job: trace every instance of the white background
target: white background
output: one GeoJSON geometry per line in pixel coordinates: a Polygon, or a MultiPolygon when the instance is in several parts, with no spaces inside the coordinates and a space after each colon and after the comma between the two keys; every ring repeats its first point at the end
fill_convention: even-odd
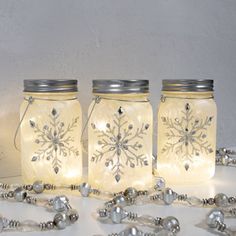
{"type": "Polygon", "coordinates": [[[56,79],[75,78],[79,80],[79,97],[85,114],[92,98],[91,91],[91,79],[149,79],[151,88],[151,100],[155,112],[159,101],[162,79],[215,79],[216,100],[218,105],[218,146],[227,146],[236,144],[236,127],[235,123],[236,111],[236,80],[236,0],[230,0],[101,0],[0,0],[0,154],[0,171],[7,170],[13,174],[19,173],[19,153],[14,151],[12,144],[14,132],[18,119],[18,110],[22,99],[23,79],[56,79]]]}
{"type": "MultiPolygon", "coordinates": [[[[12,143],[15,129],[17,125],[19,106],[22,100],[23,79],[79,79],[79,97],[85,113],[92,98],[91,91],[91,79],[149,79],[151,87],[151,101],[155,111],[159,101],[162,79],[215,79],[216,100],[218,105],[218,146],[235,146],[236,140],[236,127],[235,123],[236,111],[236,8],[236,0],[94,0],[0,0],[0,160],[0,176],[19,174],[19,153],[14,151],[12,143]]],[[[111,232],[118,232],[122,227],[105,226],[92,221],[91,214],[102,203],[91,199],[79,201],[73,198],[72,205],[79,209],[81,218],[77,225],[61,232],[48,233],[48,235],[90,235],[94,233],[100,233],[105,235],[111,232]]],[[[135,209],[141,213],[160,216],[175,215],[180,219],[182,226],[181,235],[210,235],[201,229],[194,226],[203,220],[209,209],[192,209],[181,207],[147,207],[135,209]]],[[[218,168],[216,176],[213,180],[204,185],[188,188],[179,188],[178,191],[195,194],[201,197],[209,197],[221,191],[231,194],[235,194],[234,170],[218,168]]],[[[35,214],[35,208],[11,204],[1,203],[1,213],[6,216],[25,220],[35,214]]],[[[40,209],[34,219],[40,220],[49,219],[52,215],[40,209]]],[[[34,235],[42,235],[40,232],[34,235]]]]}

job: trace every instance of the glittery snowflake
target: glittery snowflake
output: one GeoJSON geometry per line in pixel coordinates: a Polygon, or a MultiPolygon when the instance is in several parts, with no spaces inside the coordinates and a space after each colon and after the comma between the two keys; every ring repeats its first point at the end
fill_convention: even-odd
{"type": "Polygon", "coordinates": [[[122,107],[119,107],[118,111],[114,115],[113,123],[106,123],[106,130],[102,131],[97,128],[95,124],[91,124],[97,135],[98,139],[98,144],[100,148],[96,150],[91,159],[91,161],[96,163],[102,161],[104,161],[105,166],[109,168],[112,172],[116,181],[119,182],[124,172],[125,165],[130,168],[134,168],[137,166],[146,166],[149,164],[146,156],[142,154],[138,154],[143,147],[142,142],[140,142],[147,133],[146,132],[149,128],[149,124],[142,124],[141,127],[135,129],[133,124],[129,124],[127,120],[122,107]]]}
{"type": "Polygon", "coordinates": [[[72,155],[75,157],[79,157],[79,152],[76,147],[73,146],[74,139],[69,134],[74,131],[74,129],[77,125],[78,117],[72,120],[71,124],[66,125],[60,121],[60,115],[54,107],[49,116],[49,123],[44,125],[42,128],[37,123],[30,119],[30,125],[36,135],[35,143],[39,145],[39,149],[35,153],[32,158],[31,161],[35,162],[44,159],[51,162],[54,172],[57,174],[62,167],[61,157],[67,158],[68,156],[72,155]]]}
{"type": "Polygon", "coordinates": [[[176,153],[181,159],[185,161],[185,166],[186,171],[188,170],[192,161],[195,156],[199,156],[201,152],[208,154],[213,152],[211,145],[207,139],[207,128],[211,126],[213,118],[212,116],[208,117],[208,116],[204,119],[199,119],[194,117],[189,103],[187,103],[183,111],[181,111],[182,115],[181,119],[177,118],[173,119],[166,117],[161,117],[163,123],[167,130],[165,134],[168,140],[162,149],[162,153],[169,154],[172,152],[176,153]]]}

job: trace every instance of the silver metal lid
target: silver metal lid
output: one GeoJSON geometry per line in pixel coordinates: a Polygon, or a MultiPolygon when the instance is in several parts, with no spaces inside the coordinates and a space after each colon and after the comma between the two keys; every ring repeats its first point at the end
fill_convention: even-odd
{"type": "Polygon", "coordinates": [[[77,92],[78,90],[77,84],[77,80],[24,80],[24,92],[77,92]]]}
{"type": "Polygon", "coordinates": [[[93,93],[101,93],[106,94],[113,93],[118,94],[137,93],[148,93],[149,91],[149,81],[147,80],[93,80],[93,93]]]}
{"type": "Polygon", "coordinates": [[[213,91],[213,88],[214,80],[163,80],[162,83],[162,91],[173,91],[190,92],[204,92],[213,91]]]}

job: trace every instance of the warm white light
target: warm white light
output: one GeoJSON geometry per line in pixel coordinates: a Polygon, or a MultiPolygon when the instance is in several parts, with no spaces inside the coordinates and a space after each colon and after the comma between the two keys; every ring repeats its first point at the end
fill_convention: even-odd
{"type": "MultiPolygon", "coordinates": [[[[77,95],[73,93],[57,93],[53,94],[45,93],[25,94],[26,98],[30,96],[37,99],[30,105],[21,125],[21,153],[22,173],[23,179],[25,183],[31,183],[36,180],[41,180],[47,183],[58,183],[65,184],[78,183],[82,177],[82,152],[80,140],[81,133],[82,119],[81,109],[79,103],[76,99],[70,100],[77,95]]],[[[21,118],[29,102],[24,101],[21,107],[21,118]]]]}
{"type": "Polygon", "coordinates": [[[193,93],[187,92],[164,92],[163,94],[167,97],[165,101],[160,103],[158,115],[158,156],[157,171],[159,175],[165,178],[168,182],[175,183],[196,183],[206,181],[214,175],[215,169],[216,132],[216,106],[214,101],[210,92],[197,92],[193,93]]]}
{"type": "MultiPolygon", "coordinates": [[[[130,186],[136,187],[140,189],[145,189],[151,186],[152,182],[152,110],[151,105],[147,102],[134,102],[138,100],[142,101],[148,98],[147,96],[137,94],[130,97],[130,96],[122,94],[118,95],[111,94],[107,95],[102,94],[101,97],[110,98],[108,99],[102,99],[99,104],[96,105],[89,122],[88,130],[89,138],[89,182],[96,188],[114,192],[123,190],[130,186]],[[129,100],[127,101],[122,101],[120,100],[129,100]]],[[[90,111],[93,106],[93,104],[91,104],[90,111]]]]}

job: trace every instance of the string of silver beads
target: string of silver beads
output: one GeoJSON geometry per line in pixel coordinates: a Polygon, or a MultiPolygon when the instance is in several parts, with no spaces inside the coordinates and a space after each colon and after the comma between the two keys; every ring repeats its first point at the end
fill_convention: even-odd
{"type": "Polygon", "coordinates": [[[96,196],[100,196],[101,194],[105,195],[110,198],[112,196],[114,196],[114,193],[108,193],[102,192],[98,189],[93,188],[87,183],[83,183],[78,185],[74,184],[68,185],[59,185],[57,186],[53,184],[46,183],[46,184],[41,181],[37,180],[39,181],[36,181],[32,184],[27,184],[23,185],[17,184],[9,185],[11,184],[0,183],[0,189],[7,190],[17,187],[20,187],[26,191],[32,191],[37,194],[40,194],[44,192],[45,191],[64,190],[68,190],[69,189],[72,191],[76,191],[80,192],[81,196],[85,197],[89,197],[92,194],[96,196]]]}
{"type": "MultiPolygon", "coordinates": [[[[225,194],[224,193],[220,193],[216,194],[214,198],[211,198],[201,199],[194,196],[189,197],[187,194],[179,194],[170,188],[166,188],[162,189],[159,189],[157,194],[151,195],[145,194],[146,199],[142,197],[141,201],[147,203],[149,199],[150,203],[154,202],[159,203],[163,203],[167,205],[170,205],[177,201],[178,202],[185,202],[192,206],[203,206],[203,207],[207,206],[228,207],[236,204],[236,197],[231,196],[229,197],[225,194]]],[[[116,195],[113,199],[105,203],[105,205],[109,208],[117,204],[121,204],[125,206],[136,204],[139,200],[139,195],[137,194],[137,190],[133,188],[127,188],[124,192],[120,192],[120,195],[116,195]]]]}
{"type": "MultiPolygon", "coordinates": [[[[196,197],[190,197],[186,194],[179,194],[170,188],[164,188],[163,180],[160,178],[157,183],[152,190],[137,190],[134,188],[130,187],[121,192],[115,193],[103,192],[97,189],[93,189],[88,183],[83,183],[78,185],[74,185],[56,186],[52,184],[43,184],[42,181],[36,181],[31,185],[17,185],[20,186],[16,189],[25,190],[25,193],[14,193],[19,199],[26,198],[26,202],[32,204],[37,204],[37,198],[27,197],[26,191],[32,191],[37,194],[41,193],[45,190],[67,189],[71,189],[73,191],[79,191],[82,197],[89,197],[91,194],[95,196],[113,197],[113,199],[107,202],[106,205],[109,208],[117,204],[130,205],[134,205],[140,199],[145,202],[153,202],[157,203],[160,202],[168,205],[172,204],[177,201],[180,202],[186,202],[190,205],[195,206],[211,206],[224,207],[236,204],[236,197],[229,197],[222,193],[217,194],[214,198],[210,198],[200,199],[196,197]],[[25,196],[18,196],[22,194],[25,196]]],[[[0,198],[6,199],[14,197],[13,196],[12,190],[7,193],[0,193],[0,198]]],[[[0,188],[5,189],[10,189],[12,185],[6,184],[0,184],[0,188]]]]}
{"type": "Polygon", "coordinates": [[[18,187],[13,191],[1,192],[0,199],[4,200],[13,199],[18,202],[24,202],[30,204],[36,205],[40,203],[47,208],[49,207],[53,210],[57,212],[52,221],[43,222],[39,223],[32,221],[25,221],[21,222],[17,220],[9,220],[1,216],[0,217],[0,233],[9,229],[13,229],[17,231],[26,231],[29,229],[45,231],[46,230],[63,229],[70,225],[74,223],[78,220],[79,216],[76,210],[72,208],[69,203],[69,199],[65,195],[57,196],[51,199],[44,199],[36,198],[27,194],[26,189],[22,187],[18,187]]]}
{"type": "MultiPolygon", "coordinates": [[[[115,224],[135,222],[139,224],[145,225],[145,226],[161,228],[165,230],[173,233],[176,234],[180,231],[180,227],[179,222],[175,217],[171,216],[164,218],[138,215],[137,213],[131,212],[126,211],[123,207],[117,205],[109,209],[107,208],[98,209],[97,214],[98,212],[98,218],[101,222],[108,221],[115,224]]],[[[125,234],[123,235],[127,235],[129,234],[125,234]]],[[[139,234],[135,234],[133,235],[137,235],[139,234]]]]}

